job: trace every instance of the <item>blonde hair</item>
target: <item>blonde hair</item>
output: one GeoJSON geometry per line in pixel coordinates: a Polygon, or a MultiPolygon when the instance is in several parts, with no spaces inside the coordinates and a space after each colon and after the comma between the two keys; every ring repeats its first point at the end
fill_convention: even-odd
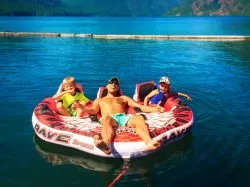
{"type": "Polygon", "coordinates": [[[64,91],[65,85],[66,84],[71,84],[76,85],[75,78],[73,77],[67,76],[69,77],[66,77],[63,79],[62,86],[61,90],[64,91]]]}
{"type": "Polygon", "coordinates": [[[68,77],[70,76],[64,78],[62,83],[64,84],[68,84],[72,83],[75,84],[75,78],[73,77],[68,77]]]}

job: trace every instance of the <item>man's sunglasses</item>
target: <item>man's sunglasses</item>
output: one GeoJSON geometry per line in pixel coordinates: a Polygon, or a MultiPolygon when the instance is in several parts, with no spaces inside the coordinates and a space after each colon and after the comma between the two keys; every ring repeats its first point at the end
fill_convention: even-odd
{"type": "Polygon", "coordinates": [[[112,80],[107,83],[109,84],[114,84],[118,86],[119,85],[118,81],[114,80],[112,80]]]}

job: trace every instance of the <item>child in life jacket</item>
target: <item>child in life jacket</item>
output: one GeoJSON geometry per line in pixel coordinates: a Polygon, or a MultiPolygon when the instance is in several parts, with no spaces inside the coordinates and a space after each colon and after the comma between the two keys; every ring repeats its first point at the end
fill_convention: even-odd
{"type": "Polygon", "coordinates": [[[160,105],[164,105],[164,103],[162,103],[168,99],[168,98],[173,97],[179,96],[184,97],[189,101],[191,101],[191,97],[186,94],[179,92],[172,92],[170,89],[170,82],[169,78],[164,76],[165,77],[161,77],[159,81],[159,86],[158,84],[157,89],[154,90],[147,95],[144,100],[144,105],[149,105],[153,106],[160,105]]]}

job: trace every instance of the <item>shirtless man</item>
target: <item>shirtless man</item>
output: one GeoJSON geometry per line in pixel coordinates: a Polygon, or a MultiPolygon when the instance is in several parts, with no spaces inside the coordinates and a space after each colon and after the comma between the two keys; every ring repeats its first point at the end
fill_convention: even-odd
{"type": "Polygon", "coordinates": [[[141,105],[137,103],[132,99],[126,96],[117,96],[119,89],[119,79],[116,77],[112,77],[108,82],[106,86],[108,93],[106,97],[94,99],[93,105],[85,108],[86,112],[92,115],[97,115],[100,111],[102,116],[99,121],[102,126],[101,132],[101,136],[94,136],[94,142],[97,147],[107,154],[111,154],[111,143],[115,135],[114,127],[123,126],[127,125],[129,127],[135,128],[137,133],[141,139],[145,142],[146,146],[146,150],[153,150],[160,146],[160,143],[152,139],[150,136],[148,128],[142,115],[125,114],[125,110],[127,106],[132,107],[136,107],[140,108],[142,112],[163,112],[165,108],[159,107],[161,106],[153,107],[141,105]]]}

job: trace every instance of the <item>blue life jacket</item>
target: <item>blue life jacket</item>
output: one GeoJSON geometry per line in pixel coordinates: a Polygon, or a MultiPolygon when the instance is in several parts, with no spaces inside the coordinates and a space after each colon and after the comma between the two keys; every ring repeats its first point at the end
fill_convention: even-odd
{"type": "Polygon", "coordinates": [[[153,104],[158,104],[161,100],[162,102],[168,92],[164,94],[160,89],[159,85],[158,87],[157,85],[157,89],[159,93],[155,95],[150,99],[150,103],[153,104]]]}

